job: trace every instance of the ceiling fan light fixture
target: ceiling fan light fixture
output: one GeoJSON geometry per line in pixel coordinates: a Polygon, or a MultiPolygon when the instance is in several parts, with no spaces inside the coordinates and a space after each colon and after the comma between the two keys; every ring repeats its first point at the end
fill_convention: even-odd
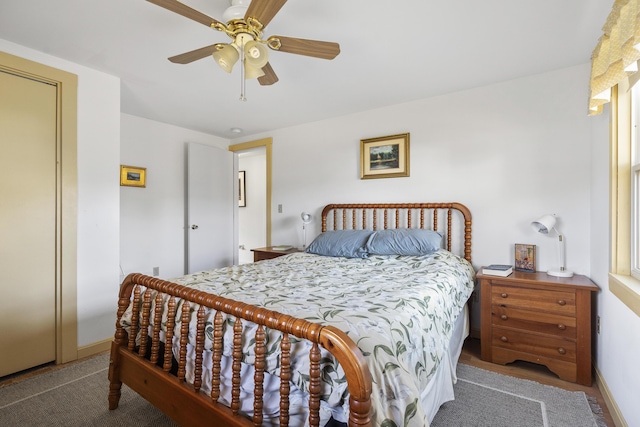
{"type": "Polygon", "coordinates": [[[245,61],[245,80],[248,79],[252,79],[261,77],[265,75],[264,71],[260,68],[254,67],[250,65],[245,61]]]}
{"type": "Polygon", "coordinates": [[[268,48],[263,44],[254,40],[252,40],[245,43],[244,49],[245,55],[245,61],[246,65],[260,69],[266,65],[268,61],[268,48]]]}
{"type": "Polygon", "coordinates": [[[212,55],[217,64],[226,72],[231,73],[233,67],[239,58],[239,53],[235,46],[230,44],[226,44],[221,46],[216,46],[217,49],[212,55]]]}

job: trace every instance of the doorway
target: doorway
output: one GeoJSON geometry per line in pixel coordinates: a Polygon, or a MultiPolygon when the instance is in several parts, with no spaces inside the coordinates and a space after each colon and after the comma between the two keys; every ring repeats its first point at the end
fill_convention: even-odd
{"type": "MultiPolygon", "coordinates": [[[[263,161],[263,165],[257,168],[259,177],[248,175],[245,178],[245,183],[249,180],[254,183],[264,183],[264,192],[261,198],[253,203],[262,203],[264,207],[254,210],[250,208],[251,204],[250,193],[247,189],[246,196],[247,194],[247,207],[239,207],[238,218],[242,221],[242,217],[248,215],[253,211],[252,215],[259,215],[264,232],[259,231],[254,234],[259,236],[261,242],[259,246],[267,246],[271,245],[271,204],[272,182],[272,137],[229,146],[229,150],[239,155],[239,165],[244,164],[250,164],[252,155],[262,156],[263,161]],[[246,212],[242,210],[247,208],[246,212]]],[[[254,242],[253,238],[249,238],[246,243],[239,239],[239,257],[240,263],[246,262],[254,256],[250,251],[253,248],[254,242]]],[[[241,230],[239,226],[237,232],[239,237],[252,232],[249,230],[241,230]]]]}

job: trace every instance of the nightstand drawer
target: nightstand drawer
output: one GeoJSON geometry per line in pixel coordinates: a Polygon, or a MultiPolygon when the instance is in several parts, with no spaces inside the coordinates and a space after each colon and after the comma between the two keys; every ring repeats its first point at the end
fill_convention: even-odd
{"type": "Polygon", "coordinates": [[[531,289],[500,285],[495,284],[500,282],[494,280],[491,297],[492,304],[508,307],[518,307],[533,310],[539,310],[572,316],[576,313],[575,293],[540,289],[531,290],[531,289]]]}
{"type": "Polygon", "coordinates": [[[518,329],[553,335],[560,337],[571,339],[576,339],[576,317],[565,316],[549,313],[526,310],[501,306],[502,305],[492,305],[492,324],[496,326],[518,329]]]}
{"type": "Polygon", "coordinates": [[[493,346],[504,348],[515,351],[533,354],[544,357],[547,357],[572,362],[576,362],[576,343],[563,338],[545,335],[540,335],[518,330],[514,330],[498,327],[494,327],[492,343],[493,346]]]}

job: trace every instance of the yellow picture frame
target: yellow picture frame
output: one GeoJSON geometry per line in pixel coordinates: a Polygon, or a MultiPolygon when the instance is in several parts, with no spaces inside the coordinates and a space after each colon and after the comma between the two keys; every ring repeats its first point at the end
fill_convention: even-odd
{"type": "Polygon", "coordinates": [[[142,187],[142,188],[146,187],[146,168],[139,167],[133,166],[121,165],[120,170],[120,185],[123,186],[142,187]]]}
{"type": "Polygon", "coordinates": [[[407,133],[393,135],[361,140],[361,179],[404,177],[409,177],[410,171],[409,153],[410,141],[410,134],[407,133]]]}

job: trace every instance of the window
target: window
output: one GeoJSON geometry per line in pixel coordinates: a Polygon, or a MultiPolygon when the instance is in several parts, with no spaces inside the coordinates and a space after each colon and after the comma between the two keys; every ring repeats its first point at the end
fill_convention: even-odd
{"type": "Polygon", "coordinates": [[[610,151],[611,155],[610,184],[611,203],[610,208],[611,232],[611,268],[609,278],[609,290],[640,317],[640,166],[640,84],[629,91],[628,81],[622,81],[612,90],[610,151]]]}
{"type": "Polygon", "coordinates": [[[630,261],[630,274],[640,281],[640,126],[640,89],[639,85],[635,85],[631,91],[632,100],[631,104],[632,114],[632,122],[630,156],[630,202],[631,210],[630,214],[631,218],[630,261]]]}

